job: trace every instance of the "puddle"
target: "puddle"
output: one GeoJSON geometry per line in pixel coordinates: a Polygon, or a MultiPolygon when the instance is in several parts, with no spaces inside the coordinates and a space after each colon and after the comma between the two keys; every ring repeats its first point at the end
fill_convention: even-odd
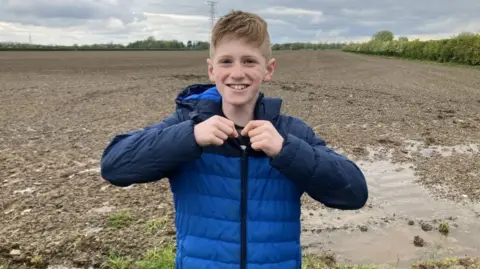
{"type": "MultiPolygon", "coordinates": [[[[362,210],[354,211],[343,211],[324,208],[320,209],[304,208],[302,212],[303,222],[302,245],[306,247],[305,252],[333,251],[340,262],[360,264],[378,263],[399,266],[405,266],[419,260],[442,257],[469,255],[477,255],[480,248],[480,224],[480,204],[458,204],[451,201],[434,198],[424,187],[415,183],[416,178],[413,164],[393,164],[389,160],[383,161],[361,161],[357,162],[366,176],[369,188],[369,200],[367,204],[362,210]],[[450,232],[446,237],[437,230],[441,222],[449,223],[450,232]],[[426,241],[426,245],[422,247],[416,247],[413,243],[415,236],[419,236],[426,241]],[[422,222],[433,225],[433,229],[427,232],[422,229],[422,222]]],[[[475,152],[479,148],[471,145],[455,150],[464,149],[465,153],[475,152]]],[[[454,148],[447,147],[436,147],[437,152],[446,154],[454,148]]],[[[409,150],[424,150],[417,148],[415,143],[409,150]]],[[[375,151],[369,150],[371,157],[375,151]]]]}
{"type": "Polygon", "coordinates": [[[480,146],[476,144],[471,143],[471,144],[451,146],[445,146],[435,145],[425,146],[425,144],[419,141],[409,140],[405,140],[407,146],[403,149],[408,151],[410,156],[412,152],[417,152],[421,153],[425,157],[431,157],[437,154],[444,157],[450,156],[455,153],[464,154],[474,154],[480,152],[480,146]]]}

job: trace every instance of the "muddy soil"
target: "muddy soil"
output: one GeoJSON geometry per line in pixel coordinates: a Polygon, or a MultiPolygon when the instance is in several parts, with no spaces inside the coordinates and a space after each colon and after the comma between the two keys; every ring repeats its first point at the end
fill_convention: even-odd
{"type": "MultiPolygon", "coordinates": [[[[99,176],[99,158],[112,135],[140,128],[159,121],[174,109],[173,100],[179,90],[190,84],[208,82],[205,63],[206,52],[0,52],[0,264],[7,263],[14,268],[26,264],[81,266],[98,265],[112,252],[135,257],[173,237],[172,203],[168,185],[163,181],[123,189],[111,186],[99,176]],[[117,219],[123,219],[123,226],[114,226],[117,219]]],[[[355,159],[367,175],[371,195],[367,206],[360,211],[344,212],[327,209],[305,197],[303,244],[308,252],[331,250],[343,261],[358,263],[380,263],[405,265],[413,261],[440,256],[480,254],[479,226],[480,214],[480,69],[460,68],[328,51],[276,52],[278,64],[274,79],[263,87],[265,94],[284,97],[283,112],[303,118],[333,147],[355,159]],[[449,224],[448,236],[439,232],[440,224],[449,224]]]]}

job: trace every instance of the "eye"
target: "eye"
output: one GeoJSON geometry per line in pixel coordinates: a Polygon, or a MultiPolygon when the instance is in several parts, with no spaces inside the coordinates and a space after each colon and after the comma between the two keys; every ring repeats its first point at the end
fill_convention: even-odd
{"type": "Polygon", "coordinates": [[[228,64],[232,62],[230,59],[222,59],[218,61],[220,62],[218,63],[224,64],[228,64]]]}
{"type": "Polygon", "coordinates": [[[243,61],[247,64],[254,64],[257,62],[253,59],[247,59],[243,61]]]}

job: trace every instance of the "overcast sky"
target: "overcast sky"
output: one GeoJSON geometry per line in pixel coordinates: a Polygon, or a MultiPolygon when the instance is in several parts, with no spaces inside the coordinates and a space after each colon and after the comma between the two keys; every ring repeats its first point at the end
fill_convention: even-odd
{"type": "MultiPolygon", "coordinates": [[[[0,41],[28,42],[30,33],[33,43],[45,44],[76,44],[113,42],[126,44],[131,41],[153,36],[158,39],[175,39],[185,42],[189,40],[208,40],[210,25],[209,12],[210,8],[206,0],[190,0],[0,0],[0,41]]],[[[314,41],[359,41],[367,39],[376,31],[386,29],[393,31],[396,36],[406,36],[412,38],[428,39],[451,36],[463,32],[480,32],[480,0],[394,0],[242,0],[217,0],[216,17],[221,16],[232,9],[239,9],[256,13],[263,16],[268,22],[273,42],[314,41]]]]}

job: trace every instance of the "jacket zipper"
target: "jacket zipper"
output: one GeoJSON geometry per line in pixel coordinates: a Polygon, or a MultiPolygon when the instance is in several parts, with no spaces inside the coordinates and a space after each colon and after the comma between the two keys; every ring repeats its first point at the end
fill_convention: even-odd
{"type": "Polygon", "coordinates": [[[248,161],[247,148],[245,145],[241,145],[242,150],[241,165],[241,254],[240,259],[241,257],[240,269],[246,269],[247,261],[247,200],[248,188],[247,190],[248,184],[248,161]]]}

